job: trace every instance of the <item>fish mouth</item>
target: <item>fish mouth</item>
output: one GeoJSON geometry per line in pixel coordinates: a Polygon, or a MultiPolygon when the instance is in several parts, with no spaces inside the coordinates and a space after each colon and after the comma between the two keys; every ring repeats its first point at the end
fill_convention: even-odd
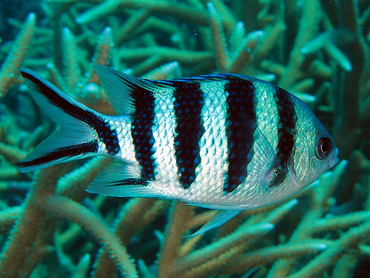
{"type": "Polygon", "coordinates": [[[339,152],[337,147],[335,147],[334,152],[332,157],[329,161],[328,163],[329,165],[328,164],[329,168],[330,168],[334,167],[338,162],[339,161],[338,154],[339,152]]]}

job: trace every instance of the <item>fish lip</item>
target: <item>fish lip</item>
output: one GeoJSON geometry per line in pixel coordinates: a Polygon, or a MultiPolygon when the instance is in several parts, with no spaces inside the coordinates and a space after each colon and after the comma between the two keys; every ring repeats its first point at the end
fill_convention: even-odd
{"type": "Polygon", "coordinates": [[[333,168],[339,161],[338,154],[339,152],[337,147],[335,147],[334,152],[332,157],[329,161],[328,164],[329,168],[333,168]]]}

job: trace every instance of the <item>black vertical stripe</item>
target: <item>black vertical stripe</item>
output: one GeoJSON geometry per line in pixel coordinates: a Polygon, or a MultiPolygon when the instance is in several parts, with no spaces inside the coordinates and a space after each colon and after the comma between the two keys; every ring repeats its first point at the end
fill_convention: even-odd
{"type": "Polygon", "coordinates": [[[295,110],[294,104],[289,93],[282,89],[276,86],[276,92],[274,97],[277,104],[277,108],[279,117],[278,132],[278,141],[277,148],[276,161],[273,167],[274,172],[274,176],[270,183],[270,187],[278,185],[284,181],[288,173],[288,163],[290,159],[293,152],[295,140],[294,137],[296,124],[297,120],[297,116],[295,110]]]}
{"type": "Polygon", "coordinates": [[[227,98],[228,109],[227,114],[226,130],[228,146],[228,172],[224,187],[224,191],[229,193],[235,190],[247,177],[247,167],[253,156],[253,147],[254,139],[253,135],[257,127],[255,107],[256,100],[255,97],[255,88],[252,82],[245,80],[236,78],[229,81],[225,86],[225,91],[228,93],[227,98]]]}
{"type": "Polygon", "coordinates": [[[110,155],[114,155],[118,153],[120,150],[117,133],[116,129],[112,128],[109,123],[100,117],[92,113],[88,113],[90,114],[89,125],[95,129],[97,133],[100,140],[104,143],[107,150],[110,155]]]}
{"type": "Polygon", "coordinates": [[[96,130],[99,138],[105,145],[110,155],[114,155],[118,153],[120,149],[116,130],[110,127],[109,123],[105,122],[105,120],[97,115],[74,104],[70,102],[57,93],[49,86],[43,82],[43,78],[36,75],[35,76],[27,72],[21,71],[22,76],[30,80],[39,88],[39,92],[45,96],[49,101],[49,102],[63,110],[67,114],[80,120],[84,122],[91,127],[96,130]]]}
{"type": "Polygon", "coordinates": [[[151,181],[155,179],[154,168],[155,170],[154,149],[153,150],[154,140],[152,128],[154,124],[155,112],[155,98],[152,92],[140,87],[134,86],[131,94],[134,103],[135,111],[132,116],[133,120],[132,122],[131,133],[135,152],[135,156],[141,167],[141,178],[148,181],[151,181]]]}
{"type": "Polygon", "coordinates": [[[174,143],[175,153],[178,170],[179,180],[184,189],[189,188],[195,179],[196,175],[195,171],[200,162],[200,148],[199,143],[201,138],[204,133],[204,129],[201,115],[201,111],[204,104],[203,93],[200,87],[200,83],[175,82],[173,84],[176,88],[174,92],[174,108],[176,120],[175,135],[174,143]]]}

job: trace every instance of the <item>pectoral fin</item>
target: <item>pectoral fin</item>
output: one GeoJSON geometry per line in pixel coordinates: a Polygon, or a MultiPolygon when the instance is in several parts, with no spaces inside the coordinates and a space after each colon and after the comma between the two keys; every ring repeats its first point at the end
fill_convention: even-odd
{"type": "Polygon", "coordinates": [[[193,236],[198,235],[216,227],[217,227],[225,223],[234,217],[242,211],[243,210],[218,210],[214,216],[204,225],[197,231],[191,235],[189,236],[185,236],[184,238],[193,236]]]}

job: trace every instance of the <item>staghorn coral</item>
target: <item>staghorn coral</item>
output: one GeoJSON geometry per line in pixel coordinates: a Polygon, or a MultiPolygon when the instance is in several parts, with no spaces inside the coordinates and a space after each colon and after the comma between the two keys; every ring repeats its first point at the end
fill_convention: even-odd
{"type": "Polygon", "coordinates": [[[346,0],[338,1],[315,0],[297,1],[278,1],[272,0],[244,1],[198,0],[176,1],[87,0],[83,2],[74,0],[45,0],[43,7],[47,18],[37,21],[34,14],[30,14],[24,23],[9,19],[9,23],[20,31],[14,42],[3,42],[0,46],[1,73],[0,136],[0,228],[1,234],[0,277],[156,277],[242,277],[257,267],[262,267],[253,277],[339,277],[363,277],[369,274],[360,266],[369,262],[370,170],[370,67],[366,60],[369,47],[370,5],[364,1],[346,0]],[[113,113],[99,86],[99,81],[92,69],[93,64],[108,65],[134,75],[157,79],[173,78],[224,71],[241,73],[268,79],[297,95],[307,102],[335,136],[342,160],[333,171],[325,174],[316,182],[293,199],[268,207],[245,211],[219,228],[194,237],[184,238],[210,219],[214,212],[171,201],[138,198],[130,199],[110,198],[87,194],[84,189],[111,160],[106,158],[97,158],[55,166],[30,174],[19,174],[13,165],[55,128],[39,111],[26,93],[18,72],[19,66],[29,67],[45,76],[57,86],[85,104],[103,113],[113,113]]]}
{"type": "Polygon", "coordinates": [[[9,91],[9,87],[12,83],[16,83],[17,71],[24,59],[27,49],[30,44],[36,21],[36,17],[34,13],[30,13],[21,31],[10,52],[7,56],[5,60],[2,64],[0,72],[0,96],[5,95],[9,91]]]}

